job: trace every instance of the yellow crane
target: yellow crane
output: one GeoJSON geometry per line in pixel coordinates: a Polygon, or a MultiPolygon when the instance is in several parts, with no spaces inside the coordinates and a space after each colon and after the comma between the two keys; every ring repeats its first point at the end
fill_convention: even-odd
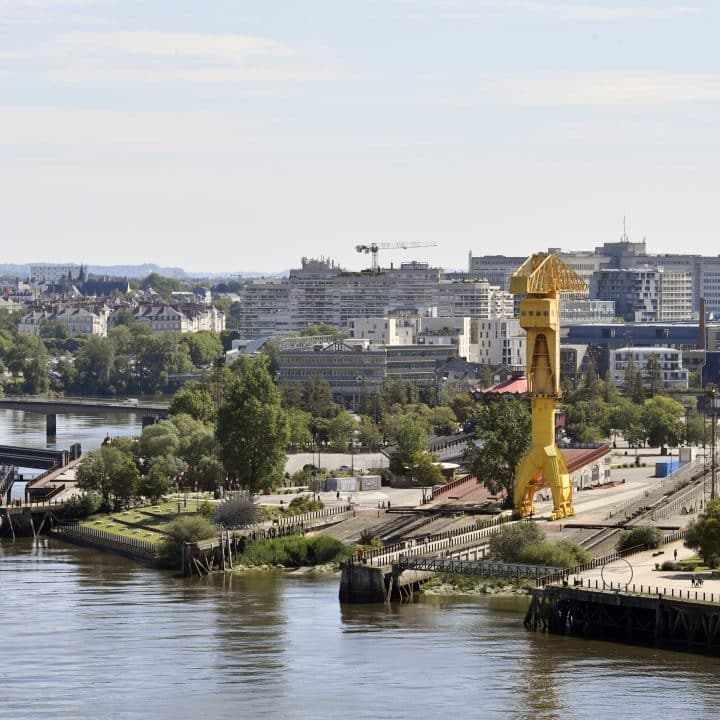
{"type": "Polygon", "coordinates": [[[379,249],[402,249],[422,247],[433,247],[438,244],[434,242],[410,241],[408,242],[393,242],[375,243],[356,245],[356,252],[371,253],[371,266],[373,274],[379,272],[379,262],[378,253],[379,249]]]}
{"type": "Polygon", "coordinates": [[[527,331],[526,352],[526,371],[532,411],[532,431],[531,446],[518,465],[514,487],[514,506],[516,514],[526,517],[534,512],[534,497],[539,488],[550,487],[554,508],[550,518],[557,519],[574,515],[572,500],[572,486],[566,464],[555,442],[555,408],[561,397],[560,382],[560,330],[559,295],[563,292],[583,292],[587,290],[586,282],[573,270],[553,254],[537,253],[529,257],[511,277],[510,288],[511,293],[527,296],[520,301],[520,325],[527,331]]]}

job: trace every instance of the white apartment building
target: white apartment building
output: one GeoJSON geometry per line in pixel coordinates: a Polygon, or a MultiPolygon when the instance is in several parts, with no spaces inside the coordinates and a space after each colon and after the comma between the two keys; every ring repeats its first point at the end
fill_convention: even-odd
{"type": "Polygon", "coordinates": [[[469,317],[439,317],[414,315],[415,316],[390,316],[370,318],[356,318],[350,321],[351,338],[365,338],[374,343],[390,346],[404,345],[444,346],[452,349],[452,354],[467,360],[470,354],[471,321],[469,317]]]}
{"type": "Polygon", "coordinates": [[[84,335],[93,335],[103,337],[107,335],[108,321],[110,313],[109,309],[105,307],[92,310],[80,307],[68,307],[53,311],[42,310],[30,312],[21,318],[18,327],[19,333],[40,335],[43,326],[50,321],[60,321],[65,325],[69,336],[84,335]]]}
{"type": "Polygon", "coordinates": [[[663,383],[673,388],[688,389],[688,370],[682,367],[682,350],[666,347],[625,347],[611,350],[609,356],[609,365],[612,382],[620,388],[624,383],[628,364],[632,362],[639,371],[645,376],[649,358],[653,356],[657,359],[663,383]]]}
{"type": "Polygon", "coordinates": [[[204,330],[219,332],[225,329],[225,315],[213,306],[207,307],[203,305],[181,306],[177,307],[168,305],[147,305],[138,307],[133,312],[133,316],[136,322],[147,325],[153,333],[161,333],[166,332],[181,333],[196,332],[204,330]]]}
{"type": "Polygon", "coordinates": [[[33,283],[40,284],[55,284],[69,277],[76,279],[79,275],[80,270],[80,266],[74,263],[66,264],[59,264],[39,263],[30,265],[30,276],[33,283]]]}
{"type": "Polygon", "coordinates": [[[292,270],[287,278],[276,278],[249,281],[239,292],[241,306],[238,329],[244,338],[298,331],[314,323],[327,323],[339,328],[347,327],[350,320],[362,317],[381,317],[394,312],[417,314],[424,308],[438,307],[438,315],[449,317],[512,317],[513,299],[511,295],[484,281],[451,281],[445,279],[441,270],[418,262],[406,263],[376,272],[345,272],[331,261],[302,258],[302,268],[292,270]]]}
{"type": "Polygon", "coordinates": [[[526,356],[526,332],[520,326],[519,319],[513,318],[491,319],[477,321],[477,344],[471,348],[471,360],[477,362],[494,366],[504,366],[514,369],[521,370],[525,368],[526,356]]]}

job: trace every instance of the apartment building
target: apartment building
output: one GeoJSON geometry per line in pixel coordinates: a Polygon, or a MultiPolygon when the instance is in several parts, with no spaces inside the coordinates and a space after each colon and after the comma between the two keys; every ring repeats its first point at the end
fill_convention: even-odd
{"type": "Polygon", "coordinates": [[[86,335],[91,335],[103,337],[107,336],[108,320],[111,311],[106,307],[91,308],[67,306],[52,310],[35,310],[23,316],[19,322],[18,333],[40,335],[44,326],[53,321],[59,321],[64,324],[69,336],[86,335]]]}
{"type": "Polygon", "coordinates": [[[291,270],[288,277],[249,281],[239,292],[240,299],[239,330],[243,337],[252,337],[296,331],[315,323],[327,323],[339,328],[347,328],[351,320],[361,317],[380,317],[397,312],[420,314],[436,306],[438,315],[453,317],[468,316],[472,318],[512,316],[513,299],[510,294],[484,281],[448,281],[439,268],[430,268],[427,263],[413,262],[375,272],[346,272],[330,260],[302,258],[302,268],[291,270]]]}
{"type": "Polygon", "coordinates": [[[456,355],[468,361],[470,354],[470,343],[471,321],[469,317],[438,317],[415,315],[402,315],[371,318],[356,318],[350,321],[351,338],[366,338],[375,343],[387,345],[416,345],[449,347],[454,346],[456,355]]]}
{"type": "MultiPolygon", "coordinates": [[[[676,389],[688,389],[688,370],[682,367],[682,350],[668,347],[624,347],[610,351],[610,376],[612,381],[616,386],[620,387],[624,384],[627,367],[631,362],[644,376],[647,376],[647,363],[653,356],[657,361],[663,384],[676,389]]],[[[649,384],[649,379],[645,382],[649,384]]]]}
{"type": "Polygon", "coordinates": [[[475,347],[470,351],[473,361],[491,365],[495,367],[502,366],[515,370],[524,370],[526,359],[526,331],[520,327],[519,319],[514,318],[492,319],[478,321],[477,328],[477,341],[475,347]]]}

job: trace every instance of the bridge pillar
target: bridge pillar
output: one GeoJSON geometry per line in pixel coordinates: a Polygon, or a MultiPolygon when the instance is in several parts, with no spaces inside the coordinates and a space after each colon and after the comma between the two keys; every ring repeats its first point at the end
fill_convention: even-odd
{"type": "Polygon", "coordinates": [[[47,440],[54,440],[56,437],[57,419],[57,415],[53,413],[51,415],[50,413],[46,415],[46,436],[47,440]]]}

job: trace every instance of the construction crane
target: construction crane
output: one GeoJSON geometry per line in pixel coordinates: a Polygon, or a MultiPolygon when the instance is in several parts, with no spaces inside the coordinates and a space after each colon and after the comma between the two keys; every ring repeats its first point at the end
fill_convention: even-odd
{"type": "Polygon", "coordinates": [[[438,244],[434,242],[429,243],[425,242],[411,241],[407,242],[370,243],[369,245],[356,245],[356,252],[371,253],[371,266],[373,274],[379,272],[379,260],[378,253],[379,249],[402,249],[422,247],[433,247],[438,244]]]}
{"type": "Polygon", "coordinates": [[[510,292],[525,295],[520,304],[520,326],[527,331],[526,352],[526,370],[532,415],[532,431],[531,446],[518,465],[514,485],[514,508],[517,515],[524,517],[534,513],[534,497],[539,488],[550,487],[553,500],[552,520],[574,515],[572,500],[572,486],[566,464],[555,442],[555,408],[561,398],[560,381],[560,328],[559,295],[563,292],[584,292],[587,288],[585,281],[554,254],[537,253],[529,257],[511,277],[510,292]]]}

